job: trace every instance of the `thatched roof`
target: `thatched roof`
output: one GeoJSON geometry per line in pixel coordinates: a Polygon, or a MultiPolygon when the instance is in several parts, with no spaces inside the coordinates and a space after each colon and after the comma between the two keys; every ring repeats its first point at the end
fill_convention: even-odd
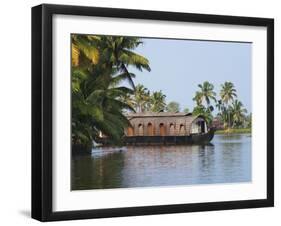
{"type": "Polygon", "coordinates": [[[139,113],[129,113],[125,116],[129,118],[146,117],[174,117],[185,116],[189,116],[193,115],[191,113],[177,112],[143,112],[139,113]]]}
{"type": "Polygon", "coordinates": [[[185,128],[186,132],[186,134],[190,134],[192,124],[195,120],[200,118],[205,119],[201,116],[195,116],[190,113],[185,113],[179,112],[175,113],[171,112],[161,112],[157,113],[151,112],[147,112],[143,113],[130,113],[126,115],[128,119],[129,119],[132,126],[136,129],[140,125],[144,125],[142,126],[147,127],[148,124],[152,124],[156,129],[156,133],[157,135],[159,129],[159,125],[161,124],[165,125],[166,128],[170,127],[170,125],[174,125],[176,131],[180,131],[179,130],[182,124],[185,128]]]}

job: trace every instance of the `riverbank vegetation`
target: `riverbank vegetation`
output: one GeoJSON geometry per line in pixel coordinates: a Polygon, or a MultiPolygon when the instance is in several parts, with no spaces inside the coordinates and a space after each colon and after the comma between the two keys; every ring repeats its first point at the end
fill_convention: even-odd
{"type": "Polygon", "coordinates": [[[196,103],[196,106],[193,111],[193,114],[197,115],[199,114],[204,116],[209,124],[214,126],[213,122],[216,121],[218,125],[214,125],[219,129],[223,129],[225,131],[236,131],[246,129],[251,132],[251,124],[252,118],[251,113],[247,115],[247,111],[244,107],[242,103],[238,98],[237,92],[233,83],[228,81],[227,81],[220,85],[222,86],[218,95],[214,91],[214,85],[206,81],[202,84],[198,84],[199,90],[195,94],[193,99],[196,103]],[[215,117],[213,116],[213,112],[216,107],[217,113],[215,117]]]}
{"type": "Polygon", "coordinates": [[[217,130],[216,129],[215,134],[244,134],[251,133],[251,128],[232,128],[228,129],[223,129],[217,130]]]}
{"type": "Polygon", "coordinates": [[[150,71],[149,60],[133,51],[142,43],[141,39],[132,37],[104,36],[80,35],[71,35],[72,45],[72,137],[72,145],[76,145],[91,146],[93,141],[98,137],[100,132],[104,133],[111,138],[115,142],[120,141],[124,133],[124,129],[129,125],[129,121],[124,115],[124,110],[129,110],[134,111],[131,105],[124,101],[129,95],[133,94],[136,89],[133,79],[135,75],[129,72],[128,67],[131,66],[136,68],[141,71],[146,70],[150,71]],[[130,88],[119,85],[123,80],[127,80],[130,84],[130,88]]]}

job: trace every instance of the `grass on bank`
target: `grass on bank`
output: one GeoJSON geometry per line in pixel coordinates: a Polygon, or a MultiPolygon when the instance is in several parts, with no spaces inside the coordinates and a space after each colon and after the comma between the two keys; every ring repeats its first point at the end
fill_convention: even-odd
{"type": "Polygon", "coordinates": [[[218,130],[214,133],[217,134],[230,134],[241,133],[239,134],[243,133],[241,134],[246,133],[251,133],[251,128],[230,128],[232,129],[218,130]]]}

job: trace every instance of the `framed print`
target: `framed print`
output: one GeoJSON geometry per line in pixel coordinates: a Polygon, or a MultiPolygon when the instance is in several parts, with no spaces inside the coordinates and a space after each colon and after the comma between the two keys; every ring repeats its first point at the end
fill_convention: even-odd
{"type": "Polygon", "coordinates": [[[152,11],[43,4],[32,8],[32,217],[41,221],[47,221],[173,213],[263,207],[274,206],[274,19],[152,11]]]}

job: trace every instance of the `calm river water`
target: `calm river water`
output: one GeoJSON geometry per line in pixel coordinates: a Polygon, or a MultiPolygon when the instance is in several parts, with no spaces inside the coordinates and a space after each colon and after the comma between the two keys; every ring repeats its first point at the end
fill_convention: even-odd
{"type": "Polygon", "coordinates": [[[194,145],[190,146],[159,146],[137,147],[109,148],[100,148],[94,149],[91,155],[74,156],[72,160],[72,190],[85,189],[117,188],[140,187],[165,186],[199,184],[224,183],[244,182],[251,181],[251,134],[234,134],[232,135],[216,135],[212,141],[213,145],[203,146],[194,145]]]}

